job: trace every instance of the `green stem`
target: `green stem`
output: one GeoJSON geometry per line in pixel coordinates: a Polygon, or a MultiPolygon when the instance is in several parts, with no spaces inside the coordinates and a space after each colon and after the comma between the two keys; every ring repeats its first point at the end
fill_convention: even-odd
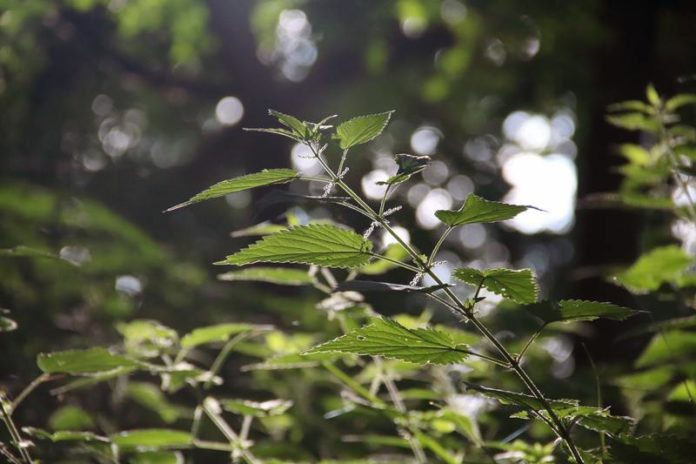
{"type": "Polygon", "coordinates": [[[420,269],[397,260],[395,260],[386,256],[374,253],[371,253],[371,256],[385,261],[394,264],[399,267],[403,268],[416,273],[420,272],[420,269]]]}
{"type": "Polygon", "coordinates": [[[387,199],[391,188],[393,186],[390,184],[388,184],[385,189],[385,191],[380,203],[379,211],[378,215],[381,217],[383,216],[386,202],[387,199]]]}
{"type": "Polygon", "coordinates": [[[27,464],[33,464],[33,461],[27,449],[23,445],[23,440],[16,426],[12,420],[5,406],[5,396],[0,393],[0,410],[4,421],[12,439],[14,442],[16,447],[19,451],[22,458],[27,464]]]}
{"type": "Polygon", "coordinates": [[[440,237],[438,241],[432,251],[427,262],[427,266],[430,267],[434,261],[435,258],[441,247],[448,236],[454,228],[452,226],[448,226],[447,228],[440,237]]]}
{"type": "Polygon", "coordinates": [[[32,381],[29,385],[22,390],[19,394],[12,402],[10,406],[8,412],[11,416],[17,408],[26,397],[41,384],[49,380],[52,378],[50,374],[44,373],[39,376],[32,381]]]}
{"type": "Polygon", "coordinates": [[[382,216],[378,215],[367,203],[333,172],[321,157],[314,147],[310,148],[329,176],[335,181],[336,185],[355,201],[365,211],[367,216],[378,222],[407,251],[419,268],[420,272],[428,274],[436,284],[443,286],[443,291],[458,309],[477,329],[489,342],[493,344],[533,396],[539,400],[548,414],[551,421],[554,425],[552,429],[565,443],[577,464],[583,464],[584,462],[572,439],[565,425],[556,414],[548,400],[526,372],[509,352],[488,329],[485,325],[476,318],[471,308],[464,304],[454,293],[432,270],[419,254],[396,233],[382,216]]]}
{"type": "Polygon", "coordinates": [[[366,389],[361,385],[330,362],[327,361],[322,363],[323,367],[356,393],[375,405],[377,407],[382,408],[386,406],[384,402],[366,389]]]}
{"type": "Polygon", "coordinates": [[[210,387],[215,377],[223,365],[225,361],[229,355],[236,344],[248,337],[249,333],[242,333],[237,335],[231,339],[226,343],[221,351],[213,363],[210,370],[210,377],[203,386],[204,390],[208,390],[210,387]]]}

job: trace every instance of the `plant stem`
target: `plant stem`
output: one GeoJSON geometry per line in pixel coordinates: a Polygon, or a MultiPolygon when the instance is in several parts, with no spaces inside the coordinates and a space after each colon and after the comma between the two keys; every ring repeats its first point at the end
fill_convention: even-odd
{"type": "Polygon", "coordinates": [[[17,408],[22,401],[34,390],[41,384],[51,379],[51,374],[44,373],[39,376],[32,381],[29,385],[22,390],[19,394],[12,402],[9,408],[8,414],[11,416],[17,408]]]}
{"type": "Polygon", "coordinates": [[[231,339],[226,343],[221,351],[213,363],[210,370],[210,377],[203,386],[204,390],[209,389],[215,377],[219,371],[235,345],[246,338],[248,337],[248,333],[242,333],[237,335],[231,339]]]}
{"type": "Polygon", "coordinates": [[[6,397],[0,393],[0,410],[4,421],[12,439],[15,443],[15,445],[19,451],[22,458],[27,464],[33,464],[33,461],[27,449],[23,445],[23,440],[17,428],[5,407],[5,401],[6,397]]]}
{"type": "Polygon", "coordinates": [[[452,225],[447,227],[447,228],[440,237],[438,241],[434,247],[431,253],[427,262],[427,266],[430,267],[434,261],[435,258],[439,250],[443,244],[446,239],[453,229],[452,225]]]}
{"type": "Polygon", "coordinates": [[[540,401],[554,426],[552,429],[567,446],[577,464],[583,464],[584,462],[565,425],[554,411],[549,401],[527,373],[505,347],[473,313],[473,308],[464,304],[449,287],[445,286],[444,282],[433,272],[429,265],[413,247],[402,239],[382,216],[378,214],[356,193],[340,178],[336,175],[321,157],[316,148],[310,145],[311,150],[329,176],[333,179],[337,186],[349,196],[365,211],[366,215],[379,223],[397,242],[401,244],[418,266],[420,273],[425,273],[438,285],[443,286],[443,291],[462,315],[467,318],[488,341],[493,344],[533,396],[540,401]]]}

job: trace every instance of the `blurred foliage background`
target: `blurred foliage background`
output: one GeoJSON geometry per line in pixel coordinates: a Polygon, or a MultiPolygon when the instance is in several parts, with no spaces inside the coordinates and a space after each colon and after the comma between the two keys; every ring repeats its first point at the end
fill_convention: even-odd
{"type": "MultiPolygon", "coordinates": [[[[394,1],[210,0],[0,0],[0,249],[15,249],[0,258],[0,305],[10,310],[21,329],[0,336],[0,385],[16,391],[36,376],[35,355],[42,351],[113,343],[118,337],[116,322],[149,317],[182,331],[219,321],[271,322],[285,328],[313,331],[328,323],[315,310],[316,295],[310,290],[271,290],[262,284],[235,286],[214,279],[219,269],[209,264],[248,242],[229,233],[266,220],[279,221],[289,207],[300,220],[336,215],[361,230],[369,225],[343,213],[310,204],[290,204],[265,190],[245,192],[165,216],[162,211],[216,181],[268,167],[292,166],[310,174],[317,167],[287,140],[242,131],[242,127],[269,126],[268,107],[315,121],[334,112],[346,117],[395,109],[395,117],[387,132],[354,159],[348,178],[361,185],[367,197],[379,198],[373,183],[389,175],[393,153],[433,154],[434,162],[423,178],[399,190],[400,200],[414,209],[398,218],[413,242],[427,250],[438,237],[433,211],[458,206],[468,193],[541,207],[504,226],[470,226],[447,242],[441,257],[443,275],[459,263],[533,267],[541,279],[543,295],[599,299],[635,306],[634,297],[603,279],[606,268],[632,263],[643,248],[675,241],[693,253],[694,227],[681,228],[676,240],[668,224],[624,210],[576,209],[576,198],[618,189],[616,144],[640,140],[605,123],[607,104],[641,96],[648,81],[664,93],[695,92],[696,3],[687,1],[612,1],[398,0],[394,1]],[[55,253],[61,260],[21,252],[20,245],[55,253]]],[[[588,365],[587,355],[575,344],[584,337],[593,338],[590,351],[597,364],[634,357],[647,340],[639,338],[615,345],[618,323],[602,323],[594,333],[561,338],[570,354],[543,368],[560,383],[588,365]]],[[[424,301],[369,297],[378,311],[420,313],[424,301]]],[[[35,406],[18,411],[22,423],[39,424],[46,420],[44,410],[35,406]]],[[[240,391],[254,389],[249,378],[238,382],[240,391]]],[[[123,419],[135,424],[148,419],[133,415],[123,419]]],[[[56,399],[38,394],[41,401],[55,406],[56,399]]],[[[515,323],[500,322],[500,330],[511,330],[515,323]]],[[[670,304],[655,298],[653,307],[670,304]]],[[[567,384],[569,392],[586,388],[567,384]]]]}

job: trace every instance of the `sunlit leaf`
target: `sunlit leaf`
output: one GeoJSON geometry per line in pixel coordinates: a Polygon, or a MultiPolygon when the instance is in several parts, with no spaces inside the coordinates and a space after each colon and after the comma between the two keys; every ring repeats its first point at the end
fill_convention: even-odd
{"type": "Polygon", "coordinates": [[[381,185],[395,185],[406,181],[416,174],[421,172],[428,167],[431,161],[431,156],[419,156],[407,154],[397,154],[395,157],[398,167],[397,173],[386,181],[376,182],[381,185]]]}
{"type": "Polygon", "coordinates": [[[274,224],[269,222],[265,222],[245,228],[237,230],[229,234],[234,238],[253,236],[260,236],[267,235],[279,232],[287,228],[287,226],[278,224],[274,224]]]}
{"type": "Polygon", "coordinates": [[[348,149],[354,146],[368,142],[381,134],[389,121],[393,111],[356,117],[337,125],[336,136],[339,141],[341,149],[348,149]]]}
{"type": "Polygon", "coordinates": [[[436,217],[451,227],[474,223],[489,223],[502,221],[510,219],[531,207],[527,206],[515,205],[486,200],[471,193],[466,199],[462,207],[458,210],[440,210],[435,213],[436,217]]]}
{"type": "Polygon", "coordinates": [[[217,278],[223,281],[250,281],[265,282],[283,285],[291,285],[295,286],[306,285],[311,285],[314,280],[309,274],[307,270],[287,268],[253,267],[228,272],[218,275],[217,278]]]}
{"type": "Polygon", "coordinates": [[[489,269],[481,271],[473,268],[461,268],[454,271],[454,277],[467,283],[473,286],[481,286],[496,294],[500,295],[517,303],[523,304],[532,303],[536,301],[538,293],[538,285],[531,269],[514,270],[498,268],[499,269],[489,269]]]}
{"type": "Polygon", "coordinates": [[[650,132],[657,132],[659,129],[659,123],[652,117],[641,113],[633,112],[609,115],[606,118],[610,124],[629,130],[640,130],[650,132]]]}
{"type": "Polygon", "coordinates": [[[613,112],[626,111],[635,111],[650,115],[654,113],[654,109],[648,104],[642,101],[636,100],[630,100],[612,104],[608,106],[608,110],[613,112]]]}
{"type": "Polygon", "coordinates": [[[296,118],[290,115],[285,114],[271,109],[269,109],[269,114],[274,117],[282,124],[289,128],[295,134],[302,139],[307,138],[309,134],[309,130],[303,122],[296,118]]]}
{"type": "Polygon", "coordinates": [[[23,427],[22,431],[31,437],[39,439],[48,440],[55,442],[71,441],[94,442],[99,442],[108,443],[110,439],[94,434],[96,433],[85,431],[74,431],[64,430],[51,433],[45,430],[33,427],[23,427]]]}
{"type": "Polygon", "coordinates": [[[190,433],[177,430],[167,429],[141,429],[121,432],[110,437],[113,443],[120,447],[127,448],[184,448],[189,446],[193,443],[193,438],[190,433]]]}
{"type": "Polygon", "coordinates": [[[640,356],[635,363],[637,367],[643,367],[665,363],[671,364],[680,362],[686,359],[693,359],[696,355],[696,332],[690,332],[675,330],[658,333],[654,335],[651,341],[640,356]]]}
{"type": "Polygon", "coordinates": [[[189,349],[203,344],[218,343],[228,341],[232,336],[249,331],[264,331],[271,330],[273,326],[265,325],[257,325],[245,323],[224,323],[220,324],[198,328],[187,334],[181,340],[181,346],[189,349]]]}
{"type": "Polygon", "coordinates": [[[124,344],[128,352],[136,355],[147,357],[153,357],[159,355],[161,351],[171,348],[175,345],[178,340],[178,335],[175,330],[163,325],[157,321],[140,319],[125,323],[120,323],[116,325],[117,330],[124,336],[124,344]]]}
{"type": "Polygon", "coordinates": [[[333,352],[314,352],[312,353],[293,353],[276,356],[268,359],[263,362],[246,365],[242,367],[242,371],[265,370],[276,370],[297,369],[314,367],[325,361],[333,361],[341,357],[341,354],[333,352]]]}
{"type": "Polygon", "coordinates": [[[683,106],[696,104],[696,94],[677,94],[666,101],[665,105],[665,109],[671,112],[677,110],[683,106]]]}
{"type": "Polygon", "coordinates": [[[284,414],[293,405],[292,401],[277,399],[260,402],[240,399],[220,399],[219,402],[223,409],[232,413],[242,415],[256,417],[266,417],[284,414]]]}
{"type": "Polygon", "coordinates": [[[644,292],[656,290],[664,283],[674,283],[678,281],[694,260],[678,246],[673,245],[656,248],[644,254],[630,267],[615,277],[616,281],[620,284],[635,292],[644,292]]]}
{"type": "Polygon", "coordinates": [[[321,266],[341,268],[352,268],[366,264],[371,256],[372,243],[354,232],[334,226],[324,225],[309,225],[290,228],[278,233],[266,237],[220,262],[216,263],[222,265],[243,265],[261,262],[314,264],[321,266]]]}
{"type": "MultiPolygon", "coordinates": [[[[376,259],[376,260],[367,264],[360,268],[360,274],[369,275],[378,275],[383,274],[397,267],[395,263],[386,260],[376,259]]],[[[404,261],[408,256],[408,252],[403,247],[403,246],[397,243],[391,243],[382,253],[382,255],[392,260],[400,262],[404,261]]]]}
{"type": "Polygon", "coordinates": [[[164,211],[169,212],[175,210],[203,201],[224,196],[233,193],[262,186],[275,185],[287,183],[297,178],[300,175],[295,171],[291,169],[266,169],[259,172],[238,177],[220,182],[197,194],[187,201],[174,206],[164,211]]]}
{"type": "Polygon", "coordinates": [[[430,286],[428,287],[423,287],[385,282],[380,282],[360,280],[350,280],[339,283],[335,290],[342,291],[369,292],[373,291],[402,292],[409,292],[430,293],[444,288],[450,286],[447,284],[430,286]]]}
{"type": "MultiPolygon", "coordinates": [[[[543,402],[534,396],[523,393],[516,392],[486,387],[467,383],[468,387],[486,396],[497,400],[504,404],[515,405],[520,406],[527,410],[538,411],[545,409],[543,402]]],[[[565,414],[566,411],[570,411],[578,407],[578,400],[568,400],[564,399],[558,400],[548,400],[550,405],[557,414],[565,414]]]]}
{"type": "Polygon", "coordinates": [[[137,454],[129,460],[129,464],[184,464],[184,458],[180,452],[160,451],[147,451],[145,452],[141,452],[137,454]]]}
{"type": "Polygon", "coordinates": [[[656,89],[653,84],[649,84],[646,88],[646,97],[649,103],[654,106],[658,106],[660,104],[661,100],[659,95],[656,89]]]}
{"type": "Polygon", "coordinates": [[[634,315],[639,313],[638,311],[610,303],[592,301],[576,300],[562,300],[557,302],[543,301],[536,303],[523,306],[522,307],[543,321],[544,325],[556,322],[566,322],[591,321],[600,318],[616,320],[623,320],[634,315]]]}
{"type": "Polygon", "coordinates": [[[370,324],[340,337],[310,349],[307,353],[320,352],[338,352],[364,355],[381,356],[421,364],[429,363],[438,364],[448,364],[458,362],[466,358],[469,352],[466,346],[454,342],[446,333],[433,329],[408,329],[393,320],[383,318],[375,320],[370,324]]]}
{"type": "Polygon", "coordinates": [[[42,372],[49,373],[88,374],[102,372],[120,368],[135,368],[142,365],[138,361],[124,356],[114,354],[104,348],[98,347],[82,350],[72,350],[42,354],[38,354],[37,363],[42,372]]]}

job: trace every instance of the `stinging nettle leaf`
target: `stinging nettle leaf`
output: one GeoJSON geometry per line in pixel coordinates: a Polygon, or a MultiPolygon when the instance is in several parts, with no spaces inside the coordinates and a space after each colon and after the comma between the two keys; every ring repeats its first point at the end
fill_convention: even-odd
{"type": "Polygon", "coordinates": [[[197,194],[188,200],[172,207],[168,208],[165,212],[170,212],[203,201],[224,196],[229,194],[262,186],[277,185],[287,183],[297,178],[300,174],[294,170],[282,168],[284,169],[266,169],[259,172],[246,175],[222,181],[197,194]]]}
{"type": "Polygon", "coordinates": [[[295,286],[307,285],[311,285],[314,280],[309,274],[307,270],[287,268],[255,267],[226,272],[217,276],[218,279],[224,281],[253,281],[295,286]]]}
{"type": "Polygon", "coordinates": [[[45,373],[89,374],[109,371],[121,368],[136,368],[142,366],[138,361],[124,356],[114,354],[104,348],[97,347],[83,350],[71,350],[51,353],[39,354],[37,358],[38,367],[45,373]]]}
{"type": "Polygon", "coordinates": [[[462,207],[458,210],[440,210],[435,213],[436,217],[446,224],[451,227],[475,223],[489,223],[502,221],[510,219],[530,208],[538,209],[530,206],[514,205],[486,200],[471,193],[466,199],[462,207]]]}
{"type": "Polygon", "coordinates": [[[269,109],[269,115],[274,116],[279,122],[287,127],[292,130],[292,132],[302,139],[306,138],[309,134],[308,128],[306,126],[303,122],[293,116],[269,109]]]}
{"type": "Polygon", "coordinates": [[[356,117],[342,123],[336,128],[336,138],[339,140],[340,148],[345,150],[350,148],[370,141],[380,135],[390,120],[393,111],[389,111],[383,113],[373,114],[356,117]]]}
{"type": "Polygon", "coordinates": [[[406,181],[416,174],[420,173],[428,167],[431,161],[431,156],[419,156],[407,154],[397,154],[395,157],[398,167],[397,173],[386,181],[377,182],[378,185],[395,185],[406,181]]]}
{"type": "Polygon", "coordinates": [[[288,400],[276,399],[259,402],[240,399],[219,399],[220,404],[224,410],[241,415],[255,417],[266,417],[275,416],[283,414],[292,407],[293,402],[288,400]]]}
{"type": "Polygon", "coordinates": [[[677,283],[693,262],[693,258],[683,251],[681,247],[674,245],[669,245],[656,248],[644,254],[630,267],[615,277],[617,282],[634,292],[641,293],[656,290],[664,283],[677,283]]]}
{"type": "Polygon", "coordinates": [[[492,292],[520,304],[534,303],[537,299],[538,293],[538,286],[533,273],[530,269],[513,270],[500,268],[481,271],[471,268],[463,268],[455,270],[454,277],[467,283],[474,286],[480,285],[492,292]]]}
{"type": "Polygon", "coordinates": [[[563,300],[556,302],[544,301],[524,306],[522,307],[541,320],[545,325],[556,322],[566,322],[591,321],[600,318],[616,320],[620,321],[639,313],[638,311],[610,303],[580,300],[563,300]]]}
{"type": "Polygon", "coordinates": [[[364,327],[352,331],[347,334],[310,349],[307,353],[334,352],[350,353],[363,355],[380,356],[421,364],[449,364],[461,361],[468,356],[469,351],[465,345],[455,343],[447,333],[433,329],[408,329],[395,321],[387,318],[381,318],[364,327]]]}
{"type": "Polygon", "coordinates": [[[219,265],[234,265],[238,266],[262,262],[271,263],[297,263],[339,268],[352,268],[361,266],[367,263],[371,257],[372,243],[368,240],[352,231],[330,225],[313,224],[313,225],[292,227],[281,232],[267,236],[233,255],[228,256],[225,260],[215,263],[219,265]]]}

